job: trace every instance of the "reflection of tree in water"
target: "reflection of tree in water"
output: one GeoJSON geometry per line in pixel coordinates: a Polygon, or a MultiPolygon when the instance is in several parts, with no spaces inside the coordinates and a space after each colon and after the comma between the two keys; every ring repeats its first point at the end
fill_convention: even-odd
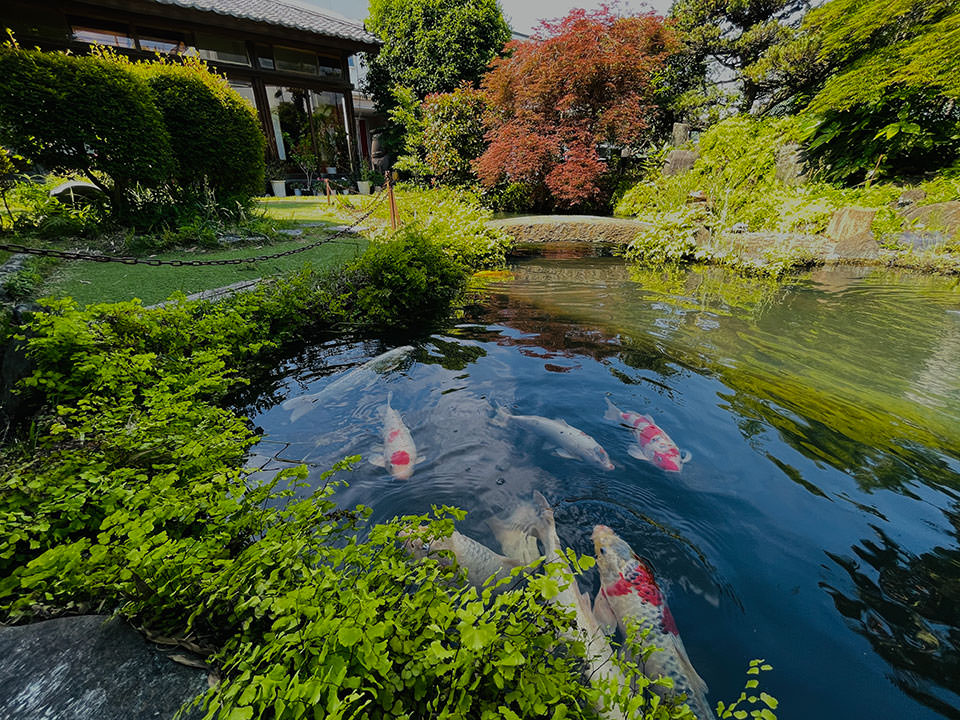
{"type": "Polygon", "coordinates": [[[482,357],[486,356],[486,350],[477,345],[467,345],[459,342],[446,340],[433,336],[430,340],[430,344],[437,353],[431,352],[429,347],[420,348],[415,354],[413,359],[422,364],[437,364],[447,370],[462,371],[482,357]]]}
{"type": "MultiPolygon", "coordinates": [[[[855,587],[848,596],[839,588],[822,584],[832,598],[838,611],[853,624],[855,630],[868,639],[876,652],[897,670],[892,679],[903,691],[947,717],[960,719],[960,547],[937,547],[926,553],[916,555],[900,547],[878,527],[872,526],[880,540],[866,539],[852,548],[855,558],[828,553],[831,559],[848,573],[855,587]]],[[[960,541],[960,510],[955,506],[945,513],[954,529],[949,535],[960,541]]]]}

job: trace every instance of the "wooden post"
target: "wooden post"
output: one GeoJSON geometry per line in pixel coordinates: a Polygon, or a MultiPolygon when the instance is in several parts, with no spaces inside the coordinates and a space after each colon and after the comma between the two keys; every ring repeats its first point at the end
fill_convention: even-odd
{"type": "Polygon", "coordinates": [[[385,175],[387,187],[390,210],[390,214],[391,230],[396,231],[398,224],[398,216],[392,180],[392,171],[387,171],[385,175]]]}
{"type": "Polygon", "coordinates": [[[327,204],[330,205],[332,201],[332,191],[330,185],[329,178],[324,178],[325,189],[325,193],[327,200],[327,204]]]}

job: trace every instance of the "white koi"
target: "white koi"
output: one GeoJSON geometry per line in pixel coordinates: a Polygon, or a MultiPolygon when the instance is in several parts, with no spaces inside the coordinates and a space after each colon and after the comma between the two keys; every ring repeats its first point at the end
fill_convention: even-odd
{"type": "MultiPolygon", "coordinates": [[[[508,576],[514,568],[524,566],[523,562],[500,555],[481,543],[454,530],[449,537],[426,541],[416,538],[410,538],[404,541],[407,550],[415,557],[419,559],[444,551],[452,552],[458,565],[466,570],[468,583],[480,588],[487,579],[494,577],[498,580],[508,576]]],[[[442,562],[443,557],[436,558],[442,562]]],[[[425,530],[421,526],[420,531],[425,530]]]]}
{"type": "Polygon", "coordinates": [[[315,408],[337,399],[345,392],[354,388],[370,384],[379,375],[396,369],[415,348],[411,346],[403,346],[388,351],[369,360],[332,381],[319,392],[287,399],[280,405],[283,409],[291,412],[290,421],[294,422],[315,408]]]}
{"type": "Polygon", "coordinates": [[[538,416],[510,414],[504,407],[498,407],[494,423],[505,427],[512,422],[542,436],[557,448],[555,452],[558,456],[570,459],[585,460],[608,470],[613,470],[614,466],[605,450],[595,439],[561,419],[556,420],[538,416]]]}
{"type": "Polygon", "coordinates": [[[388,394],[387,403],[380,410],[383,421],[383,437],[384,445],[375,447],[372,456],[368,459],[370,463],[387,469],[395,479],[410,479],[415,466],[424,461],[424,457],[418,457],[417,449],[409,430],[404,423],[399,413],[391,407],[392,391],[388,394]]]}

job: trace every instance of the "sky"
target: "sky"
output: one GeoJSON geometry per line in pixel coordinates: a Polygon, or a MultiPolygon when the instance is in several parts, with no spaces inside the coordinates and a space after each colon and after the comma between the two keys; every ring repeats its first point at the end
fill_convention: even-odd
{"type": "MultiPolygon", "coordinates": [[[[554,19],[564,16],[572,9],[578,7],[595,10],[601,4],[601,0],[500,0],[500,5],[512,29],[519,32],[529,34],[534,27],[538,25],[540,19],[554,19]]],[[[362,21],[367,15],[367,4],[365,0],[299,0],[321,8],[332,10],[349,18],[362,21]]],[[[622,7],[629,11],[638,11],[652,8],[656,13],[665,14],[671,5],[671,0],[650,0],[646,3],[635,0],[622,1],[622,7]]]]}

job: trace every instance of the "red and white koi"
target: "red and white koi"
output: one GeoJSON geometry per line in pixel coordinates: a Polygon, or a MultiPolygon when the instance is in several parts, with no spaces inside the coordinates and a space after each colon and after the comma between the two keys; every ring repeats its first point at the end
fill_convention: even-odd
{"type": "Polygon", "coordinates": [[[610,528],[604,525],[596,525],[592,533],[601,585],[594,604],[594,612],[600,624],[617,624],[626,635],[631,620],[640,623],[641,630],[649,628],[650,632],[641,641],[644,647],[658,647],[643,664],[645,674],[652,679],[662,676],[672,678],[673,690],[657,685],[651,686],[662,695],[669,693],[684,693],[689,706],[699,720],[713,720],[715,716],[707,700],[708,688],[691,663],[679,634],[677,626],[651,568],[610,528]]]}
{"type": "Polygon", "coordinates": [[[391,407],[392,391],[387,397],[387,404],[379,410],[383,419],[383,437],[384,445],[373,448],[373,455],[369,458],[369,462],[375,465],[386,468],[395,479],[409,479],[416,465],[424,461],[424,457],[418,457],[417,449],[409,430],[404,423],[399,413],[391,407]]]}
{"type": "Polygon", "coordinates": [[[680,472],[684,466],[693,456],[688,452],[679,450],[670,437],[656,424],[651,416],[643,415],[630,411],[621,411],[607,398],[607,409],[604,418],[631,426],[637,443],[628,447],[628,452],[632,457],[649,462],[661,469],[670,472],[680,472]]]}

